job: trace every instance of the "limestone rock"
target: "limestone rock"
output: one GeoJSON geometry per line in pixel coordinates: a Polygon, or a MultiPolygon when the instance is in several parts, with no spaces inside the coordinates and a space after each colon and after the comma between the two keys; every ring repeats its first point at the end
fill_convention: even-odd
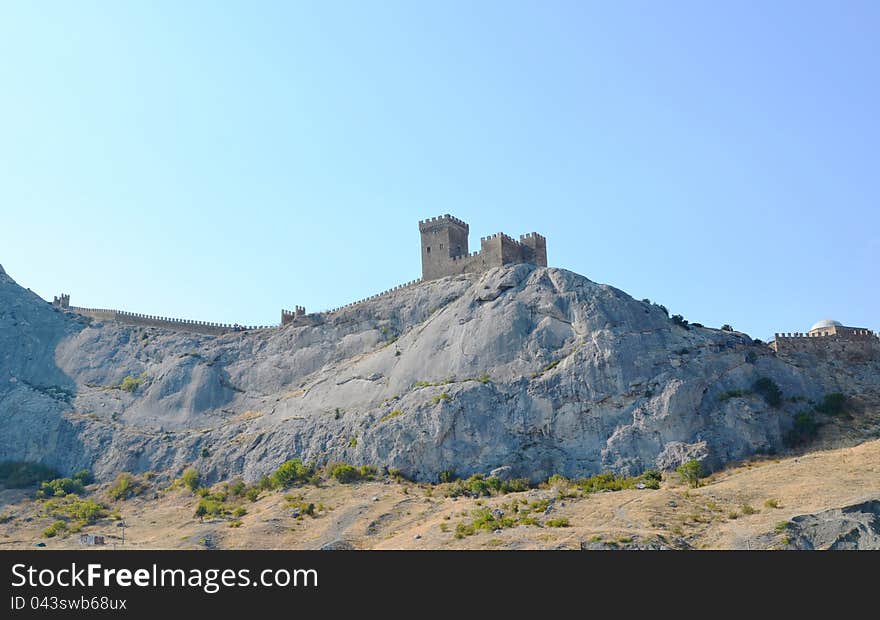
{"type": "Polygon", "coordinates": [[[777,450],[802,404],[791,399],[818,400],[827,391],[843,391],[875,406],[880,392],[880,363],[871,360],[859,366],[789,363],[741,333],[674,325],[660,307],[635,300],[622,291],[565,270],[523,264],[421,283],[321,317],[312,323],[267,330],[208,336],[89,320],[55,308],[0,273],[0,459],[41,461],[68,473],[88,467],[106,481],[121,471],[176,470],[194,463],[207,481],[238,476],[252,482],[294,456],[308,462],[342,461],[397,469],[416,480],[436,480],[440,471],[451,469],[464,476],[502,468],[504,477],[540,480],[556,473],[580,477],[608,470],[635,475],[649,468],[670,469],[691,458],[701,459],[708,470],[760,451],[777,450]],[[788,399],[776,410],[755,395],[720,399],[731,390],[748,390],[760,376],[774,379],[788,399]],[[127,376],[138,381],[132,392],[118,389],[127,376]]]}

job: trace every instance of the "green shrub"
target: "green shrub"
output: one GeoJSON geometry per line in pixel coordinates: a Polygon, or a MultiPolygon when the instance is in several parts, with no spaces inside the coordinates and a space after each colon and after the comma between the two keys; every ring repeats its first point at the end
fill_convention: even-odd
{"type": "Polygon", "coordinates": [[[591,493],[603,491],[617,491],[637,488],[639,484],[644,484],[645,488],[655,489],[659,488],[662,477],[661,473],[657,470],[649,469],[639,476],[631,477],[619,475],[609,472],[600,473],[587,478],[578,479],[573,483],[585,493],[591,493]]]}
{"type": "Polygon", "coordinates": [[[73,474],[72,478],[79,481],[81,484],[86,485],[90,484],[94,482],[94,476],[90,470],[84,469],[77,472],[73,474]]]}
{"type": "Polygon", "coordinates": [[[819,424],[816,420],[814,414],[810,411],[805,411],[800,412],[794,416],[792,429],[786,435],[784,439],[785,443],[788,447],[795,447],[807,443],[816,437],[818,433],[819,424]]]}
{"type": "Polygon", "coordinates": [[[303,464],[301,460],[297,458],[286,461],[271,475],[271,487],[278,489],[285,489],[295,485],[308,483],[314,481],[315,471],[313,467],[303,464]]]}
{"type": "Polygon", "coordinates": [[[457,479],[456,473],[454,469],[444,469],[439,474],[439,481],[442,483],[451,483],[457,479]]]}
{"type": "Polygon", "coordinates": [[[546,527],[562,528],[569,527],[570,524],[568,518],[554,518],[545,522],[546,527]]]}
{"type": "Polygon", "coordinates": [[[56,470],[38,463],[21,461],[4,461],[0,463],[0,484],[8,488],[23,488],[35,486],[42,481],[59,478],[59,474],[56,470]]]}
{"type": "Polygon", "coordinates": [[[722,402],[735,398],[741,398],[749,395],[751,392],[747,390],[736,389],[724,392],[718,396],[718,400],[722,402]]]}
{"type": "Polygon", "coordinates": [[[201,481],[201,477],[198,471],[194,468],[190,467],[184,471],[180,479],[181,484],[190,490],[195,493],[199,486],[201,481]]]}
{"type": "Polygon", "coordinates": [[[789,529],[792,524],[788,521],[783,521],[776,523],[774,530],[778,533],[782,533],[789,529]]]}
{"type": "Polygon", "coordinates": [[[203,458],[208,458],[212,455],[211,454],[210,450],[206,447],[202,448],[200,452],[200,456],[203,458]]]}
{"type": "Polygon", "coordinates": [[[684,319],[683,315],[677,314],[671,317],[671,321],[676,325],[688,329],[688,321],[684,319]]]}
{"type": "Polygon", "coordinates": [[[676,471],[687,484],[694,488],[700,486],[700,480],[705,474],[701,462],[697,460],[693,459],[677,467],[676,471]]]}
{"type": "Polygon", "coordinates": [[[126,500],[139,494],[145,490],[146,486],[139,481],[131,474],[127,472],[123,472],[118,475],[113,484],[107,490],[107,496],[114,500],[126,500]]]}
{"type": "Polygon", "coordinates": [[[247,490],[247,486],[245,482],[240,479],[237,479],[229,484],[228,490],[231,495],[240,497],[244,495],[247,490]]]}
{"type": "Polygon", "coordinates": [[[43,536],[47,538],[52,538],[64,534],[67,530],[67,523],[62,520],[57,520],[43,531],[43,536]]]}
{"type": "Polygon", "coordinates": [[[723,331],[729,332],[733,332],[734,330],[731,325],[727,324],[723,324],[720,329],[723,331]]]}
{"type": "Polygon", "coordinates": [[[222,502],[215,499],[204,497],[199,500],[194,516],[199,518],[201,520],[206,516],[212,516],[221,517],[225,515],[226,509],[222,502]]]}
{"type": "Polygon", "coordinates": [[[142,382],[142,378],[130,375],[125,377],[119,386],[120,390],[126,391],[130,393],[134,393],[138,389],[142,382]]]}
{"type": "Polygon", "coordinates": [[[259,487],[252,487],[247,489],[245,493],[245,497],[248,501],[252,502],[256,502],[259,498],[261,490],[259,487]]]}
{"type": "Polygon", "coordinates": [[[71,478],[57,478],[53,480],[42,482],[36,496],[40,498],[57,497],[63,497],[69,494],[73,494],[80,495],[85,493],[85,489],[83,484],[80,480],[71,478]]]}
{"type": "Polygon", "coordinates": [[[771,378],[763,377],[757,380],[753,386],[753,390],[763,398],[768,405],[774,408],[779,408],[783,400],[783,395],[781,390],[777,384],[771,378]]]}
{"type": "Polygon", "coordinates": [[[654,489],[659,489],[662,479],[662,475],[660,471],[653,469],[647,469],[640,477],[640,482],[644,483],[647,488],[654,489]]]}
{"type": "Polygon", "coordinates": [[[743,504],[740,509],[741,513],[746,516],[756,514],[758,511],[749,504],[743,504]]]}
{"type": "Polygon", "coordinates": [[[770,499],[765,500],[764,505],[767,508],[778,509],[780,506],[778,500],[772,498],[770,499]]]}
{"type": "Polygon", "coordinates": [[[105,505],[89,500],[85,500],[72,495],[64,497],[57,497],[46,500],[43,504],[42,509],[47,515],[69,521],[73,521],[82,525],[91,524],[108,515],[105,505]]]}
{"type": "Polygon", "coordinates": [[[846,403],[846,396],[840,392],[826,394],[821,402],[815,406],[815,411],[828,415],[836,416],[844,412],[846,403]]]}
{"type": "Polygon", "coordinates": [[[433,406],[441,402],[450,400],[451,398],[447,392],[443,392],[438,395],[435,395],[430,401],[433,406]]]}
{"type": "Polygon", "coordinates": [[[327,474],[341,483],[347,484],[365,480],[371,480],[377,475],[377,469],[372,466],[367,466],[355,467],[346,463],[331,463],[327,469],[327,474]]]}

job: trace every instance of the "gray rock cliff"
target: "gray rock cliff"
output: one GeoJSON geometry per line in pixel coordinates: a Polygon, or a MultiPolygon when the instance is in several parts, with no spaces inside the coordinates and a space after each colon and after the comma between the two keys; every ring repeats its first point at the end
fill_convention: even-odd
{"type": "MultiPolygon", "coordinates": [[[[422,283],[326,316],[317,325],[208,336],[93,321],[57,309],[19,286],[0,269],[0,460],[38,460],[67,472],[88,466],[104,479],[122,471],[179,469],[193,462],[209,479],[237,475],[253,481],[293,456],[320,463],[336,460],[397,468],[418,479],[434,479],[444,468],[467,474],[509,465],[508,474],[538,479],[554,474],[585,475],[607,470],[635,473],[651,467],[670,469],[690,458],[701,458],[711,468],[759,451],[777,450],[800,405],[789,400],[776,410],[754,395],[721,399],[727,391],[750,388],[758,377],[771,377],[789,398],[816,400],[842,380],[833,368],[791,364],[741,333],[674,325],[660,307],[635,300],[623,292],[562,269],[518,265],[422,283]],[[118,388],[127,376],[140,380],[133,392],[118,388]]],[[[872,361],[861,387],[876,394],[878,365],[872,361]]]]}

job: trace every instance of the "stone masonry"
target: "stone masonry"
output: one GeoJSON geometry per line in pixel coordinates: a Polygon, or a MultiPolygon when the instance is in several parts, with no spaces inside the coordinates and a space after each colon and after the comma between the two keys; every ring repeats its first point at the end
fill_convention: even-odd
{"type": "MultiPolygon", "coordinates": [[[[323,315],[328,315],[426,281],[469,272],[481,272],[497,266],[526,263],[547,267],[546,239],[538,233],[527,233],[516,240],[501,232],[482,238],[480,251],[468,253],[469,226],[461,220],[447,214],[419,222],[422,251],[422,278],[355,302],[319,314],[307,314],[304,306],[295,306],[294,311],[282,309],[280,327],[320,324],[323,315]]],[[[212,335],[219,335],[231,332],[265,329],[273,326],[246,326],[235,324],[222,324],[141,314],[112,309],[101,309],[70,306],[70,295],[62,294],[54,297],[52,304],[58,308],[102,321],[116,321],[129,324],[212,335]]]]}
{"type": "Polygon", "coordinates": [[[469,227],[467,223],[447,214],[418,222],[421,239],[422,282],[469,272],[481,272],[498,266],[522,263],[530,263],[542,267],[547,267],[546,239],[537,233],[524,234],[517,240],[501,232],[481,238],[481,249],[470,254],[468,245],[469,227]]]}
{"type": "Polygon", "coordinates": [[[776,333],[770,347],[780,355],[809,355],[824,359],[835,358],[847,361],[858,362],[880,359],[880,337],[872,331],[866,328],[850,327],[831,323],[812,329],[806,333],[797,332],[791,333],[776,333]]]}

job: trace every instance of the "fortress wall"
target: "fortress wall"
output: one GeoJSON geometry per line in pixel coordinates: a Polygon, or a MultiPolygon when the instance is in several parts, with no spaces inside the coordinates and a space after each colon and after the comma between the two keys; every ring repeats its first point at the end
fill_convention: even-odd
{"type": "Polygon", "coordinates": [[[102,309],[86,308],[69,306],[67,309],[81,315],[89,317],[97,320],[106,321],[116,320],[117,310],[107,309],[102,309]]]}
{"type": "Polygon", "coordinates": [[[794,333],[788,334],[777,334],[775,339],[771,346],[779,355],[808,355],[823,359],[838,359],[856,362],[872,360],[880,360],[880,339],[868,330],[861,330],[869,333],[840,336],[809,336],[805,334],[794,333]]]}
{"type": "Polygon", "coordinates": [[[101,309],[74,307],[70,307],[69,310],[78,314],[102,321],[115,321],[126,324],[148,327],[154,327],[205,335],[219,335],[235,331],[250,331],[269,328],[272,326],[239,326],[233,325],[141,314],[111,309],[101,309]]]}
{"type": "MultiPolygon", "coordinates": [[[[376,294],[339,307],[336,307],[325,311],[320,314],[328,315],[357,306],[366,302],[372,301],[403,289],[420,284],[424,280],[420,279],[416,279],[376,294]]],[[[307,315],[307,317],[311,317],[314,315],[307,315]]]]}

